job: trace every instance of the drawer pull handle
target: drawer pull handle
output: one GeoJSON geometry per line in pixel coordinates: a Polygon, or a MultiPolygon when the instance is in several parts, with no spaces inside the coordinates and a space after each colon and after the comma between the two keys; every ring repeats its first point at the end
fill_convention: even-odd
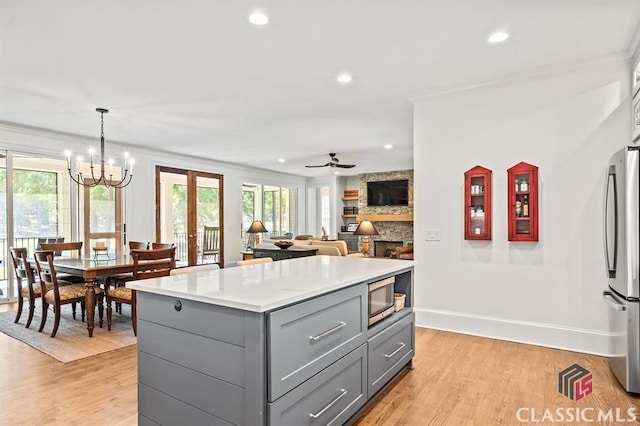
{"type": "Polygon", "coordinates": [[[398,343],[400,346],[394,351],[390,354],[384,354],[384,357],[388,359],[389,358],[391,358],[404,348],[406,345],[405,343],[399,342],[398,343]]]}
{"type": "Polygon", "coordinates": [[[346,324],[345,322],[341,321],[338,325],[322,333],[315,336],[311,336],[308,338],[312,341],[316,341],[328,335],[337,331],[347,325],[346,324]]]}
{"type": "Polygon", "coordinates": [[[317,419],[342,398],[348,393],[345,389],[339,389],[341,393],[320,411],[316,414],[309,413],[309,417],[312,419],[317,419]]]}

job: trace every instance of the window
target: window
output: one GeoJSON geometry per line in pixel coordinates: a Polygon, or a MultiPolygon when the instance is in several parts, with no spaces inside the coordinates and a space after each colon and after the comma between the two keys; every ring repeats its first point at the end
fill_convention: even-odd
{"type": "Polygon", "coordinates": [[[268,231],[268,236],[282,236],[286,234],[296,235],[297,231],[297,188],[289,188],[267,185],[250,184],[246,183],[242,185],[242,235],[244,248],[249,240],[246,231],[254,220],[261,220],[268,231]]]}

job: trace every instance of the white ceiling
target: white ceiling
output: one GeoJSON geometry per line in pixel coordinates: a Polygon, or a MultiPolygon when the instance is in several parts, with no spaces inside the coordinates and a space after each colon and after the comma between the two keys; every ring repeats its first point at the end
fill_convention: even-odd
{"type": "Polygon", "coordinates": [[[301,175],[318,176],[332,173],[332,168],[306,169],[305,164],[326,164],[328,152],[337,152],[342,163],[355,163],[358,167],[342,170],[342,175],[413,168],[412,106],[409,97],[527,73],[532,70],[581,62],[627,51],[640,19],[640,0],[195,0],[63,0],[0,0],[0,121],[48,129],[96,138],[99,134],[98,106],[111,109],[105,117],[105,138],[109,140],[301,175]],[[507,29],[513,36],[503,45],[489,45],[485,39],[496,29],[507,29]],[[260,28],[247,23],[247,16],[257,8],[270,16],[269,24],[260,28]],[[339,85],[334,78],[345,70],[355,77],[350,85],[339,85]],[[388,142],[395,146],[390,152],[382,148],[388,142]]]}

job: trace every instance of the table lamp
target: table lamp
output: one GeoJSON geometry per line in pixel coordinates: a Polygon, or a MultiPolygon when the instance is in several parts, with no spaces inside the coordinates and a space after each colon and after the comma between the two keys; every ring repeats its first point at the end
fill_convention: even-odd
{"type": "Polygon", "coordinates": [[[367,220],[364,220],[359,223],[356,229],[353,234],[356,235],[363,235],[363,251],[362,251],[365,256],[368,256],[369,248],[369,235],[379,235],[378,231],[375,228],[372,222],[367,220]]]}
{"type": "Polygon", "coordinates": [[[261,221],[257,220],[255,220],[250,226],[247,231],[247,233],[254,234],[255,234],[254,244],[253,247],[254,247],[259,244],[260,240],[260,233],[268,232],[261,221]]]}

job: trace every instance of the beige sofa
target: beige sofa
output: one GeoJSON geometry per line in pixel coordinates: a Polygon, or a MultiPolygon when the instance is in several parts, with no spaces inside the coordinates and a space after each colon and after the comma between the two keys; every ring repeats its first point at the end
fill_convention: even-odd
{"type": "MultiPolygon", "coordinates": [[[[286,240],[293,242],[293,246],[289,248],[290,250],[301,249],[317,249],[317,255],[341,256],[354,255],[358,255],[358,253],[349,254],[346,242],[342,240],[324,241],[317,239],[311,239],[307,240],[286,240]]],[[[264,239],[257,247],[260,248],[277,248],[274,244],[277,240],[264,239]]]]}

